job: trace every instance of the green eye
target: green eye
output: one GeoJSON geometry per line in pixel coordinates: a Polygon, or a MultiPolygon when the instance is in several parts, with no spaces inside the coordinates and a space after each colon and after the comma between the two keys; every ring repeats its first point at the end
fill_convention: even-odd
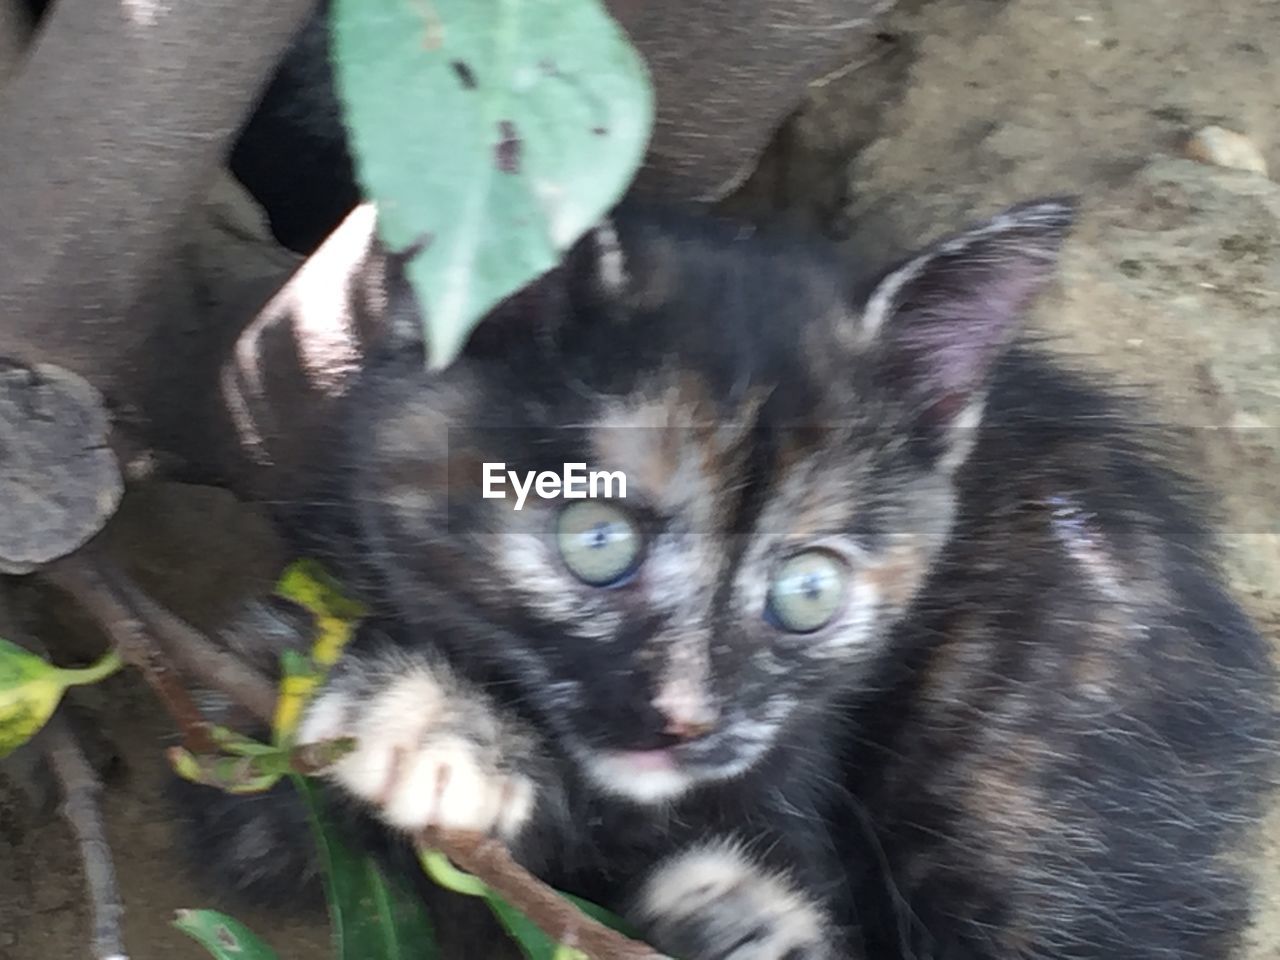
{"type": "Polygon", "coordinates": [[[558,520],[557,541],[562,558],[571,572],[585,583],[595,586],[609,586],[617,583],[633,571],[640,553],[641,539],[633,521],[623,510],[607,502],[585,501],[568,506],[561,513],[558,520]]]}
{"type": "Polygon", "coordinates": [[[845,564],[826,550],[809,550],[791,556],[778,567],[771,582],[766,617],[777,626],[792,633],[808,633],[816,631],[831,621],[843,604],[848,574],[845,564]]]}

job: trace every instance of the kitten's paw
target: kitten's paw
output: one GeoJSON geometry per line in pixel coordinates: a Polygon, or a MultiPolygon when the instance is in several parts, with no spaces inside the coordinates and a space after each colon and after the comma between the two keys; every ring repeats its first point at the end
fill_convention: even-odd
{"type": "Polygon", "coordinates": [[[527,740],[508,728],[479,695],[468,695],[446,671],[414,661],[395,664],[352,665],[319,694],[305,715],[299,731],[300,744],[341,737],[355,737],[357,747],[325,772],[329,778],[374,807],[387,824],[412,833],[428,827],[489,833],[511,842],[531,818],[535,802],[534,780],[513,767],[527,751],[527,740]]]}
{"type": "Polygon", "coordinates": [[[695,849],[663,863],[645,883],[635,913],[656,946],[672,955],[693,960],[831,960],[837,953],[828,922],[822,911],[784,876],[759,866],[735,844],[719,843],[695,849]]]}

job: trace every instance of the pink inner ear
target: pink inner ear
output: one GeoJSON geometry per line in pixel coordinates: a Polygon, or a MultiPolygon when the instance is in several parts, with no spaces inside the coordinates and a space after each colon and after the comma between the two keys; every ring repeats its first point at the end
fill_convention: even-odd
{"type": "Polygon", "coordinates": [[[879,334],[885,344],[889,377],[908,389],[929,410],[929,417],[943,423],[955,418],[984,387],[994,362],[1013,338],[1028,307],[1056,271],[1058,249],[1070,220],[1068,207],[1052,203],[1016,209],[968,233],[937,244],[882,282],[882,289],[904,275],[879,334]]]}
{"type": "Polygon", "coordinates": [[[1039,263],[1012,262],[995,268],[981,261],[967,263],[963,261],[927,269],[904,290],[887,332],[892,349],[901,349],[908,355],[912,378],[929,394],[962,393],[960,404],[966,403],[968,395],[981,388],[995,359],[1016,333],[1026,309],[1050,275],[1039,263]]]}

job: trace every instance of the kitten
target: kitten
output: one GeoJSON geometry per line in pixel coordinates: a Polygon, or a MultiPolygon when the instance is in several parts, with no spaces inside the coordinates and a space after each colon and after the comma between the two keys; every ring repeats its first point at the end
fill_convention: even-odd
{"type": "MultiPolygon", "coordinates": [[[[1047,200],[1022,206],[928,247],[859,290],[830,255],[716,222],[625,214],[588,236],[554,274],[495,312],[453,367],[428,375],[421,343],[402,343],[375,361],[351,399],[335,450],[350,458],[317,522],[342,521],[351,535],[331,557],[376,610],[303,719],[303,740],[354,735],[359,747],[329,772],[334,786],[396,832],[431,826],[491,831],[545,880],[624,912],[659,949],[686,960],[818,960],[822,958],[1218,958],[1230,955],[1248,915],[1248,886],[1232,855],[1270,787],[1276,729],[1269,650],[1222,587],[1190,490],[1163,462],[1156,437],[1131,425],[1125,406],[1018,342],[1020,317],[1053,274],[1072,206],[1047,200]],[[626,475],[626,496],[600,499],[485,498],[485,463],[524,473],[577,463],[626,475]]],[[[285,806],[257,804],[284,834],[285,806]]]]}

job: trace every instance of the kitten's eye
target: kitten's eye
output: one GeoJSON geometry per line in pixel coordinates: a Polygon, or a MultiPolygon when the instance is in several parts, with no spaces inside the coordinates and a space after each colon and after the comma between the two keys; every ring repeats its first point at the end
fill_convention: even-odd
{"type": "Polygon", "coordinates": [[[766,615],[776,626],[794,633],[808,633],[816,631],[831,621],[842,606],[848,575],[847,565],[826,550],[809,550],[791,556],[778,567],[771,583],[766,615]]]}
{"type": "Polygon", "coordinates": [[[621,509],[607,502],[587,501],[570,505],[561,512],[558,522],[557,539],[559,549],[566,565],[577,578],[592,586],[607,586],[617,583],[634,570],[640,553],[641,540],[639,532],[630,517],[621,509]]]}

